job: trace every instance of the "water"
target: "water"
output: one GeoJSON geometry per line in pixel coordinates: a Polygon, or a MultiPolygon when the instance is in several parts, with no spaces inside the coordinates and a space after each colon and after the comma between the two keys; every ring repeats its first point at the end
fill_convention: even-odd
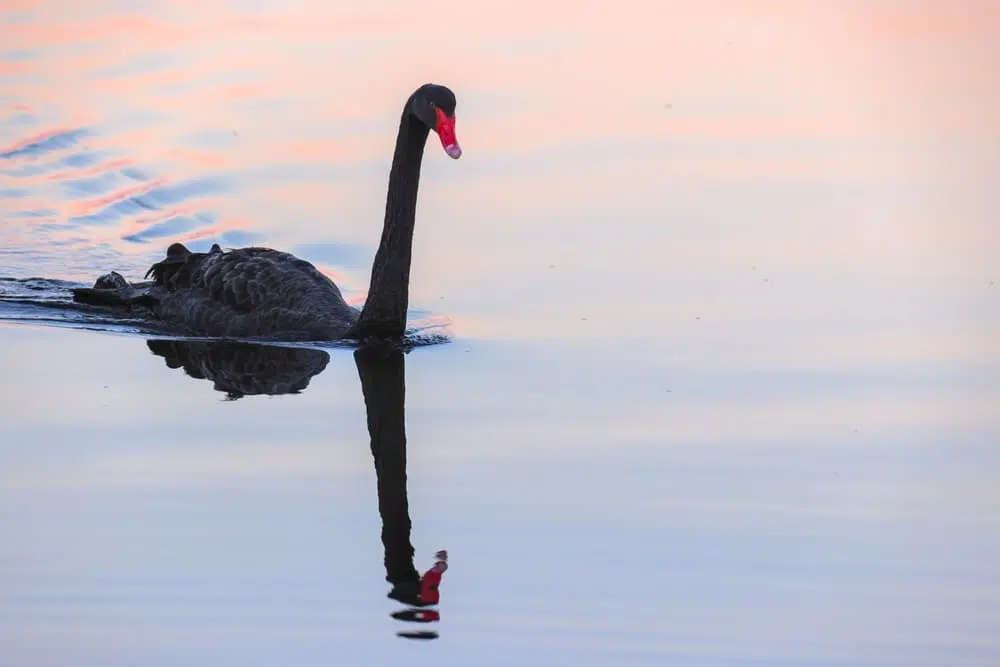
{"type": "Polygon", "coordinates": [[[154,2],[126,0],[82,4],[9,0],[0,6],[0,467],[0,638],[4,665],[447,665],[992,665],[1000,661],[1000,450],[1000,236],[997,11],[992,3],[737,2],[499,3],[154,2]],[[197,249],[258,243],[297,252],[334,277],[352,303],[362,303],[382,217],[388,166],[401,102],[425,80],[448,84],[458,95],[459,162],[430,145],[424,162],[414,251],[411,324],[446,332],[450,341],[405,354],[407,502],[417,571],[448,549],[437,621],[419,624],[389,616],[408,605],[388,598],[378,487],[358,364],[347,348],[214,348],[141,336],[134,322],[109,327],[85,310],[67,310],[67,289],[113,269],[135,279],[175,240],[197,249]],[[437,634],[430,642],[400,638],[413,629],[437,634]]]}

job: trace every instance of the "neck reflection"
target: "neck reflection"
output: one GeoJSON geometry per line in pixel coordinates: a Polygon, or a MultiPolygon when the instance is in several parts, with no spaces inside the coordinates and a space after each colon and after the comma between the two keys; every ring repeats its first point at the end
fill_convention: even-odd
{"type": "MultiPolygon", "coordinates": [[[[407,461],[405,421],[405,358],[400,347],[384,343],[371,343],[355,350],[354,357],[360,379],[366,410],[370,444],[377,481],[378,506],[382,525],[381,538],[384,549],[385,580],[393,586],[387,596],[407,606],[390,614],[396,620],[422,624],[440,621],[440,613],[435,607],[440,601],[439,585],[447,564],[447,552],[438,550],[432,566],[421,575],[415,568],[407,490],[407,461]]],[[[224,341],[148,340],[147,344],[152,353],[163,358],[169,368],[183,368],[188,376],[209,381],[230,400],[256,395],[275,395],[299,393],[307,388],[312,378],[325,370],[330,358],[324,350],[224,341]]],[[[426,630],[397,631],[397,636],[414,639],[435,639],[439,634],[426,630]]]]}

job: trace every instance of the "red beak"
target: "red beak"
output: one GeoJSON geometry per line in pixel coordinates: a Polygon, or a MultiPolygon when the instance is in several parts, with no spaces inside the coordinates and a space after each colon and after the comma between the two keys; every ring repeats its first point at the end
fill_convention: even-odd
{"type": "Polygon", "coordinates": [[[462,151],[455,134],[455,119],[453,115],[449,116],[439,108],[435,108],[436,118],[436,123],[435,130],[438,134],[445,152],[453,159],[457,159],[461,156],[462,151]]]}

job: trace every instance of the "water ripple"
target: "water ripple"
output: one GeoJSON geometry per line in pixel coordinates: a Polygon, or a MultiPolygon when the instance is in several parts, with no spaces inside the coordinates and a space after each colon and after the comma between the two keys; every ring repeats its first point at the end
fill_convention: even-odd
{"type": "Polygon", "coordinates": [[[220,181],[204,179],[172,184],[165,179],[159,179],[154,181],[137,185],[130,185],[95,199],[84,201],[75,205],[73,210],[80,213],[70,218],[69,223],[73,225],[106,224],[117,221],[123,217],[132,216],[146,212],[162,210],[166,206],[176,205],[192,198],[220,193],[225,190],[220,181]]]}
{"type": "Polygon", "coordinates": [[[0,151],[0,159],[10,159],[36,156],[56,150],[60,150],[74,146],[87,134],[87,130],[83,128],[75,128],[69,129],[59,128],[26,138],[0,151]]]}
{"type": "Polygon", "coordinates": [[[150,224],[140,231],[121,237],[127,241],[137,243],[146,243],[153,239],[168,238],[182,234],[207,224],[212,224],[214,218],[209,214],[203,213],[195,216],[177,215],[160,222],[150,224]]]}
{"type": "Polygon", "coordinates": [[[20,279],[0,277],[0,300],[9,301],[23,301],[41,304],[48,303],[66,304],[72,302],[69,293],[70,288],[82,286],[78,283],[56,279],[36,278],[20,279]]]}

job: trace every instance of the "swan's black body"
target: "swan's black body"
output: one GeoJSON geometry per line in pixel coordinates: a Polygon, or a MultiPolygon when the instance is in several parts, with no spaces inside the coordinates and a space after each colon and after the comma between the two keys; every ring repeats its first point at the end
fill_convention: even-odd
{"type": "Polygon", "coordinates": [[[400,337],[405,332],[412,244],[420,169],[426,140],[431,129],[437,130],[447,153],[456,159],[461,153],[453,134],[455,97],[448,88],[427,83],[412,94],[403,109],[389,180],[383,232],[373,266],[367,302],[361,312],[346,303],[336,285],[309,262],[277,250],[254,247],[225,251],[215,244],[208,253],[191,252],[180,243],[171,244],[164,259],[154,264],[146,274],[152,281],[131,285],[115,272],[99,278],[94,287],[73,290],[76,302],[108,307],[155,320],[161,327],[193,335],[251,338],[330,340],[347,338],[400,337]]]}
{"type": "MultiPolygon", "coordinates": [[[[131,314],[147,315],[182,333],[225,337],[327,340],[344,338],[359,319],[359,312],[345,303],[337,286],[310,263],[287,253],[265,248],[248,247],[225,252],[215,244],[208,253],[192,253],[180,243],[170,245],[165,259],[154,264],[147,273],[152,282],[104,290],[99,288],[74,290],[74,300],[91,304],[127,307],[131,314]]],[[[111,284],[109,275],[99,279],[111,284]]]]}

